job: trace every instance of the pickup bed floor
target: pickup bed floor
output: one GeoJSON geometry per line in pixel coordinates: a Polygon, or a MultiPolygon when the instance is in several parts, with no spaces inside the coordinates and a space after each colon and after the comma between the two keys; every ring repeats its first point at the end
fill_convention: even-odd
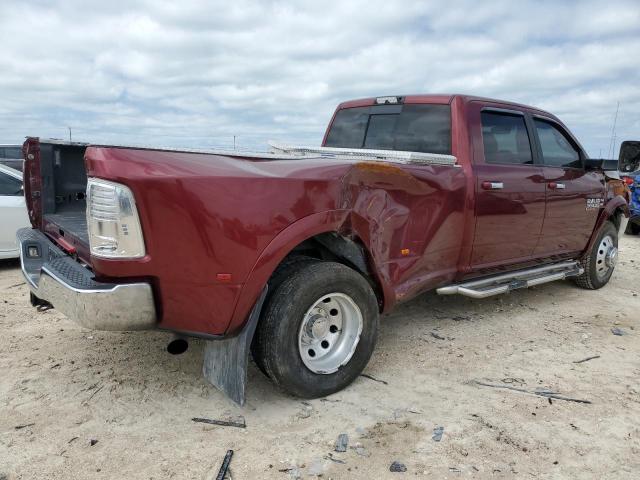
{"type": "Polygon", "coordinates": [[[45,214],[45,220],[58,226],[62,230],[76,236],[84,243],[88,245],[89,242],[85,210],[79,210],[77,211],[69,211],[61,213],[49,214],[45,214]]]}

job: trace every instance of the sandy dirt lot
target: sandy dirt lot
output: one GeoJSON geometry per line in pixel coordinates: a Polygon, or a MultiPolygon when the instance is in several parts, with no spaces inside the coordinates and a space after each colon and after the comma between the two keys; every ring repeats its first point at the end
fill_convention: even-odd
{"type": "Polygon", "coordinates": [[[203,343],[196,340],[182,357],[165,353],[169,333],[108,333],[83,330],[54,310],[39,313],[28,304],[28,295],[16,261],[0,264],[0,479],[112,479],[214,479],[227,448],[235,451],[230,470],[232,479],[351,478],[375,479],[394,478],[640,478],[640,237],[621,238],[621,261],[609,285],[599,291],[584,291],[568,282],[559,282],[480,301],[428,294],[407,303],[383,319],[378,347],[365,373],[379,381],[361,376],[349,389],[327,398],[304,402],[281,393],[252,365],[249,372],[248,404],[243,410],[234,406],[200,376],[203,343]],[[478,385],[475,381],[526,390],[547,389],[592,404],[553,400],[532,394],[478,385]],[[222,427],[192,422],[192,417],[230,418],[244,416],[247,428],[222,427]],[[338,434],[347,432],[350,446],[344,454],[332,451],[338,434]],[[407,465],[404,474],[388,471],[393,460],[407,465]],[[432,438],[436,427],[445,427],[439,443],[432,438]],[[596,355],[595,359],[580,363],[575,362],[596,355]],[[613,335],[614,327],[626,334],[613,335]]]}

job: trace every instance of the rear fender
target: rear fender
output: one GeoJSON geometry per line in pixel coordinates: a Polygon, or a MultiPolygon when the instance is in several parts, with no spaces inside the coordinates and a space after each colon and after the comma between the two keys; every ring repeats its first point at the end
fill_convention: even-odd
{"type": "MultiPolygon", "coordinates": [[[[350,210],[332,210],[307,216],[292,224],[279,233],[268,245],[261,254],[243,286],[231,320],[225,334],[232,334],[242,328],[252,308],[275,269],[290,252],[298,245],[308,239],[324,233],[340,231],[347,222],[351,212],[350,210]]],[[[383,293],[386,301],[392,293],[383,285],[383,293]]],[[[359,270],[361,266],[354,259],[354,264],[359,270]]],[[[376,266],[372,266],[374,271],[376,266]]],[[[375,271],[370,273],[375,275],[375,271]]]]}
{"type": "Polygon", "coordinates": [[[325,232],[336,231],[344,224],[349,214],[349,210],[332,210],[307,216],[290,225],[282,231],[268,244],[259,257],[242,288],[240,295],[226,333],[232,334],[240,329],[246,321],[248,315],[274,270],[292,249],[306,239],[325,232]]]}

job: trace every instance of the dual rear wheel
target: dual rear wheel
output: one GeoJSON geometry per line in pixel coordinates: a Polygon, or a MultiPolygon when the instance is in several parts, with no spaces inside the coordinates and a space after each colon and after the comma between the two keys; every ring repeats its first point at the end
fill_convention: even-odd
{"type": "Polygon", "coordinates": [[[345,388],[362,372],[370,358],[376,344],[379,316],[377,300],[372,288],[363,276],[347,266],[333,262],[322,262],[307,258],[296,260],[276,274],[270,283],[270,293],[264,306],[252,347],[252,353],[257,364],[279,387],[301,398],[313,398],[325,396],[345,388]]]}

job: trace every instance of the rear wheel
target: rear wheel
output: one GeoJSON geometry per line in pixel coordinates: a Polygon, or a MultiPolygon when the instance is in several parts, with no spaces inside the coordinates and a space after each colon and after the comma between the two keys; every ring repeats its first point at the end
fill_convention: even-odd
{"type": "Polygon", "coordinates": [[[591,249],[582,261],[582,265],[585,272],[574,280],[580,287],[588,289],[598,289],[607,284],[614,270],[618,257],[618,235],[616,229],[612,222],[606,222],[601,229],[591,249]]]}
{"type": "Polygon", "coordinates": [[[299,397],[310,398],[325,396],[345,388],[362,372],[369,360],[376,342],[378,326],[378,307],[376,297],[369,283],[358,273],[342,264],[331,262],[305,263],[278,285],[265,305],[257,333],[259,340],[255,345],[254,352],[270,378],[283,389],[299,397]]]}

